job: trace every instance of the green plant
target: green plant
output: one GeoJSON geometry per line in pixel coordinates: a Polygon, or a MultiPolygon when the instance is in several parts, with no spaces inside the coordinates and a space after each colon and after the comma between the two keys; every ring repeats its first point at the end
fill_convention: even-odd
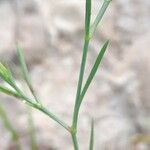
{"type": "MultiPolygon", "coordinates": [[[[6,112],[4,106],[3,108],[2,104],[0,104],[0,117],[5,128],[7,129],[11,136],[11,139],[16,146],[15,145],[16,150],[21,150],[20,139],[19,141],[20,137],[18,132],[16,131],[18,130],[15,130],[11,122],[11,121],[8,116],[6,112]]],[[[28,130],[30,138],[30,146],[31,150],[37,150],[38,148],[36,139],[36,135],[33,119],[31,109],[28,108],[27,110],[28,118],[28,130]]]]}
{"type": "MultiPolygon", "coordinates": [[[[5,82],[11,86],[11,89],[4,86],[0,86],[0,91],[9,95],[16,97],[28,105],[42,112],[48,116],[60,125],[69,132],[72,138],[74,149],[77,150],[79,149],[77,137],[78,121],[79,113],[81,104],[88,89],[97,71],[103,57],[108,45],[108,41],[105,42],[96,58],[95,62],[87,79],[84,85],[83,86],[83,81],[86,63],[88,50],[90,41],[94,34],[97,28],[97,27],[101,20],[107,8],[111,1],[112,0],[104,0],[103,4],[100,10],[99,11],[97,16],[94,21],[92,25],[91,24],[91,0],[86,0],[85,22],[84,43],[82,58],[79,77],[77,91],[75,102],[74,109],[73,117],[71,126],[67,124],[46,108],[44,107],[37,97],[35,92],[32,86],[31,82],[27,68],[23,54],[22,50],[18,45],[17,50],[18,54],[21,65],[23,76],[24,79],[27,84],[28,88],[29,86],[30,91],[34,98],[33,99],[24,94],[24,92],[17,86],[13,77],[9,69],[2,64],[0,64],[0,76],[5,82]]],[[[94,145],[94,121],[92,121],[90,139],[89,150],[92,150],[94,145]]]]}
{"type": "Polygon", "coordinates": [[[16,145],[17,150],[20,150],[21,149],[19,140],[19,136],[17,132],[13,127],[10,120],[9,119],[6,112],[4,107],[0,104],[0,117],[3,123],[5,128],[8,130],[11,135],[11,140],[14,141],[14,142],[16,145]]]}

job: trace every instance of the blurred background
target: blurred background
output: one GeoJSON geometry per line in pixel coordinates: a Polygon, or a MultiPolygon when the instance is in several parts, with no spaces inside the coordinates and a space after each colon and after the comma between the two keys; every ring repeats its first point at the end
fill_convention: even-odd
{"type": "MultiPolygon", "coordinates": [[[[86,96],[80,112],[79,127],[78,136],[81,150],[87,150],[90,131],[90,121],[93,116],[95,120],[95,150],[150,150],[150,144],[150,72],[150,0],[113,0],[90,45],[85,77],[85,80],[92,66],[98,52],[105,40],[110,39],[110,46],[104,58],[101,66],[86,96]]],[[[43,103],[46,107],[70,124],[72,116],[80,64],[83,44],[83,37],[85,0],[0,0],[0,61],[8,63],[14,73],[17,82],[21,87],[23,82],[20,76],[20,70],[19,63],[16,52],[16,42],[20,43],[24,50],[25,55],[34,87],[43,103]]],[[[40,112],[33,110],[32,113],[37,144],[39,150],[73,150],[72,143],[70,136],[58,125],[40,112]]],[[[31,145],[28,110],[25,105],[11,97],[0,93],[0,103],[6,112],[11,123],[14,129],[18,132],[23,150],[31,150],[31,145]]],[[[0,150],[16,150],[15,143],[11,139],[10,133],[4,124],[2,119],[0,119],[0,150]]],[[[92,13],[92,21],[95,17],[103,1],[103,0],[93,0],[92,13]]]]}

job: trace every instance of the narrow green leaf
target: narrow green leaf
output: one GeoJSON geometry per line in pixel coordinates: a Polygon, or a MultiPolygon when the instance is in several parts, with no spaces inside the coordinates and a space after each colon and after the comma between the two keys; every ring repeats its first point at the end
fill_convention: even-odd
{"type": "Polygon", "coordinates": [[[93,150],[94,146],[94,120],[92,120],[91,127],[90,139],[89,144],[89,150],[93,150]]]}
{"type": "Polygon", "coordinates": [[[12,140],[17,142],[18,149],[20,149],[19,138],[19,136],[17,132],[13,127],[5,111],[4,107],[0,104],[0,117],[2,120],[5,127],[11,134],[11,136],[12,140]]]}
{"type": "Polygon", "coordinates": [[[86,10],[85,23],[85,40],[89,40],[90,27],[91,15],[91,0],[86,0],[86,10]]]}
{"type": "Polygon", "coordinates": [[[10,84],[12,80],[12,76],[9,70],[1,63],[0,64],[0,77],[5,81],[10,84]]]}
{"type": "Polygon", "coordinates": [[[90,73],[86,81],[85,86],[84,85],[80,98],[79,106],[80,105],[89,87],[97,71],[99,66],[101,63],[103,57],[108,46],[109,41],[106,41],[103,46],[97,57],[93,67],[92,68],[90,73]]]}
{"type": "Polygon", "coordinates": [[[35,129],[34,122],[32,114],[32,110],[29,108],[27,109],[28,117],[28,127],[30,139],[30,144],[31,150],[38,150],[38,146],[36,138],[36,133],[35,129]]]}
{"type": "Polygon", "coordinates": [[[39,101],[34,90],[32,86],[31,80],[29,74],[25,60],[25,58],[21,47],[18,45],[17,47],[17,51],[19,59],[21,66],[22,71],[24,80],[25,80],[32,94],[37,102],[39,102],[39,101]]]}
{"type": "Polygon", "coordinates": [[[29,84],[30,86],[31,82],[28,71],[27,67],[23,53],[22,49],[18,44],[17,49],[17,51],[19,59],[21,66],[22,71],[24,80],[28,83],[26,84],[29,84]]]}
{"type": "Polygon", "coordinates": [[[111,1],[112,0],[104,0],[104,1],[101,8],[100,9],[97,16],[96,17],[93,24],[91,26],[90,33],[90,37],[92,37],[96,30],[98,25],[102,19],[104,14],[105,14],[106,11],[108,6],[109,6],[109,5],[111,1]]]}
{"type": "Polygon", "coordinates": [[[20,98],[20,94],[19,94],[12,90],[6,87],[0,85],[0,92],[4,93],[8,95],[13,96],[17,98],[20,98]]]}
{"type": "Polygon", "coordinates": [[[1,91],[3,91],[3,92],[8,94],[9,95],[13,94],[11,95],[17,97],[18,97],[19,94],[20,96],[23,95],[22,91],[20,90],[16,84],[12,75],[11,71],[2,64],[0,62],[0,77],[8,84],[17,92],[17,94],[12,91],[8,89],[6,89],[6,88],[1,86],[1,91]]]}

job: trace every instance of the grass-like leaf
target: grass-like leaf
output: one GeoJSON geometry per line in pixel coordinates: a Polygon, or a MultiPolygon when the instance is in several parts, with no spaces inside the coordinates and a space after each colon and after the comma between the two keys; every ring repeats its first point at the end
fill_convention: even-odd
{"type": "Polygon", "coordinates": [[[17,47],[17,51],[19,59],[21,66],[23,77],[27,84],[30,90],[36,101],[36,102],[40,102],[39,101],[33,88],[29,74],[25,60],[25,58],[21,47],[18,45],[17,47]]]}
{"type": "Polygon", "coordinates": [[[13,88],[19,93],[21,93],[21,92],[15,83],[15,82],[12,75],[10,70],[1,63],[0,64],[0,78],[3,80],[13,88]]]}
{"type": "Polygon", "coordinates": [[[90,37],[92,37],[95,32],[97,28],[97,27],[102,19],[105,12],[106,12],[107,8],[109,5],[111,1],[112,0],[104,0],[104,1],[101,8],[100,9],[97,16],[96,17],[93,24],[91,26],[90,33],[90,37]]]}
{"type": "Polygon", "coordinates": [[[36,133],[34,123],[32,112],[33,111],[29,108],[27,109],[28,117],[28,127],[30,139],[30,144],[31,150],[38,150],[38,146],[36,138],[36,133]]]}
{"type": "Polygon", "coordinates": [[[91,129],[90,135],[89,146],[89,150],[93,150],[94,146],[94,120],[92,118],[91,129]]]}
{"type": "Polygon", "coordinates": [[[103,57],[108,46],[109,41],[106,41],[100,51],[97,57],[93,67],[92,68],[90,73],[86,81],[85,86],[84,85],[80,98],[79,106],[80,105],[89,87],[97,71],[99,66],[101,63],[103,57]]]}
{"type": "Polygon", "coordinates": [[[0,92],[4,93],[8,95],[16,97],[16,98],[20,98],[20,94],[8,88],[1,85],[0,86],[0,92]]]}
{"type": "Polygon", "coordinates": [[[12,84],[12,76],[9,70],[1,63],[0,64],[0,77],[9,84],[12,84]]]}
{"type": "Polygon", "coordinates": [[[17,146],[17,150],[20,150],[21,149],[19,141],[19,136],[17,132],[13,127],[5,111],[4,107],[0,104],[0,118],[1,118],[6,129],[10,132],[12,140],[16,142],[17,146]]]}
{"type": "Polygon", "coordinates": [[[23,75],[24,80],[28,83],[26,84],[29,84],[30,86],[31,82],[28,71],[27,66],[26,64],[24,55],[22,49],[19,45],[17,45],[17,49],[18,57],[20,62],[23,75]]]}

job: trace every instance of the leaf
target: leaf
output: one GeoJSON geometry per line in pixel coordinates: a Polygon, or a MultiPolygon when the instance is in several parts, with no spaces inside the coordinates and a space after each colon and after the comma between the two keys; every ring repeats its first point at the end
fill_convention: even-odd
{"type": "Polygon", "coordinates": [[[27,67],[25,60],[25,58],[23,54],[22,48],[18,45],[17,47],[17,51],[19,59],[21,66],[22,71],[24,80],[26,81],[28,85],[31,85],[31,81],[29,75],[27,67]]]}
{"type": "Polygon", "coordinates": [[[39,102],[39,101],[34,90],[32,86],[31,80],[29,74],[25,60],[25,58],[23,54],[22,48],[18,45],[17,47],[17,51],[19,59],[21,66],[22,71],[24,80],[25,80],[32,94],[37,102],[39,102]]]}
{"type": "Polygon", "coordinates": [[[107,8],[109,5],[111,1],[112,0],[104,0],[104,1],[101,8],[100,9],[97,16],[96,17],[93,24],[91,25],[90,32],[90,37],[92,37],[96,30],[98,25],[102,19],[107,9],[107,8]]]}
{"type": "Polygon", "coordinates": [[[90,27],[91,15],[91,0],[86,0],[86,10],[85,23],[85,39],[88,40],[89,40],[90,27]]]}
{"type": "Polygon", "coordinates": [[[0,64],[0,77],[5,81],[10,84],[12,80],[12,76],[9,70],[1,63],[0,64]]]}
{"type": "Polygon", "coordinates": [[[4,108],[0,103],[0,117],[2,120],[5,128],[10,132],[12,140],[16,142],[16,149],[21,150],[20,147],[19,138],[19,134],[18,133],[13,127],[10,121],[4,108]]]}
{"type": "Polygon", "coordinates": [[[13,96],[17,98],[20,98],[20,94],[19,94],[8,88],[0,85],[0,92],[4,93],[8,95],[13,96]]]}
{"type": "Polygon", "coordinates": [[[101,63],[103,57],[108,46],[109,41],[106,41],[101,49],[101,50],[98,55],[95,62],[93,67],[92,68],[90,73],[87,79],[84,87],[83,88],[82,92],[80,96],[80,100],[79,105],[80,105],[89,87],[97,71],[99,66],[101,63]]]}
{"type": "Polygon", "coordinates": [[[38,148],[38,146],[36,138],[36,130],[34,124],[34,120],[32,115],[32,111],[29,107],[27,110],[28,116],[28,127],[30,139],[30,144],[31,150],[37,150],[38,148]]]}
{"type": "Polygon", "coordinates": [[[89,150],[93,150],[94,146],[94,120],[92,118],[91,129],[90,137],[89,146],[89,150]]]}

